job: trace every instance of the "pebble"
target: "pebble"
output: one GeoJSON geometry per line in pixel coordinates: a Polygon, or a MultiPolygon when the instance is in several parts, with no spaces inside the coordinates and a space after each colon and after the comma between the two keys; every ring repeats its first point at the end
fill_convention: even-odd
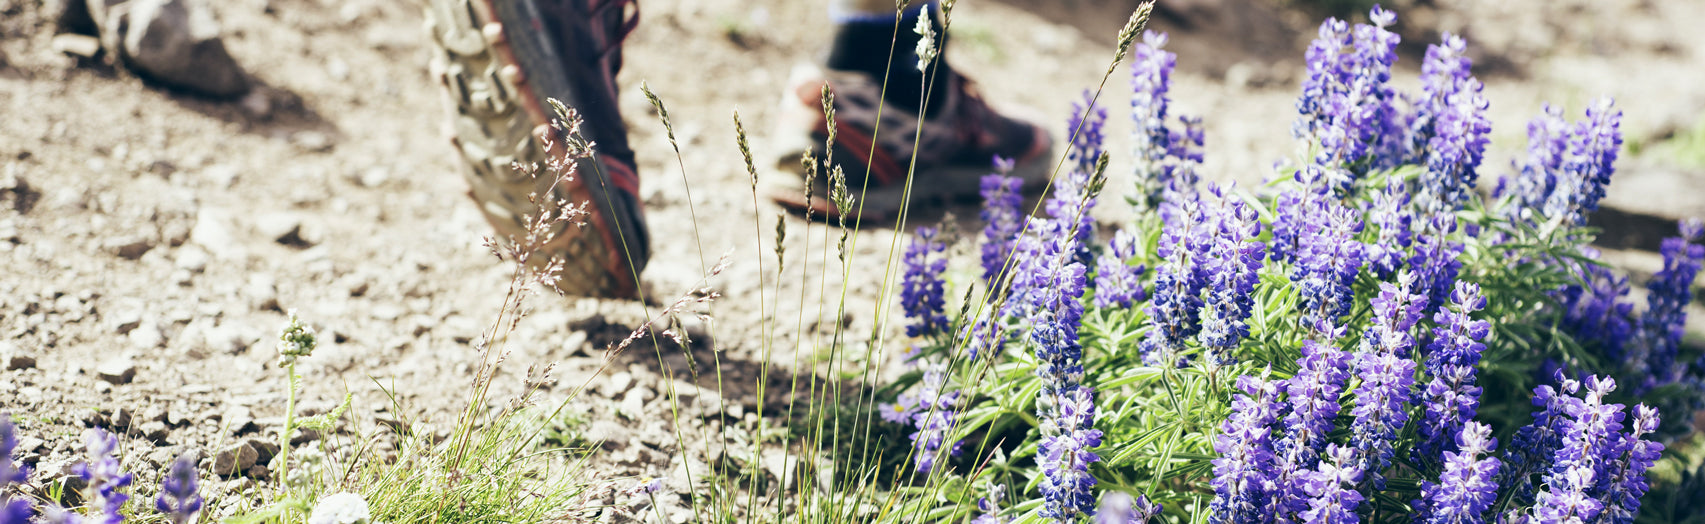
{"type": "Polygon", "coordinates": [[[280,308],[277,295],[276,282],[272,276],[264,274],[253,274],[243,289],[243,294],[255,310],[262,311],[278,310],[280,308]]]}
{"type": "Polygon", "coordinates": [[[291,142],[297,146],[307,151],[314,152],[324,152],[329,151],[332,147],[332,141],[325,133],[309,130],[295,132],[291,137],[291,142]]]}
{"type": "Polygon", "coordinates": [[[209,261],[209,256],[207,252],[200,248],[191,246],[177,250],[174,260],[174,264],[176,268],[186,270],[195,273],[200,273],[205,271],[209,261]]]}
{"type": "Polygon", "coordinates": [[[3,357],[6,364],[5,369],[9,371],[15,370],[30,369],[36,367],[37,362],[34,356],[25,353],[13,343],[9,341],[0,341],[0,357],[3,357]]]}
{"type": "Polygon", "coordinates": [[[151,349],[163,346],[166,340],[157,323],[155,322],[143,322],[135,329],[128,334],[128,337],[133,346],[142,349],[151,349]]]}
{"type": "Polygon", "coordinates": [[[390,174],[388,170],[383,167],[371,167],[361,172],[356,180],[360,186],[371,188],[375,188],[381,186],[389,180],[390,174]]]}
{"type": "Polygon", "coordinates": [[[105,250],[114,255],[127,260],[136,260],[140,258],[154,247],[154,239],[149,236],[137,234],[118,237],[110,239],[104,242],[105,250]]]}
{"type": "Polygon", "coordinates": [[[169,428],[165,423],[156,421],[150,421],[143,424],[137,428],[138,433],[148,440],[157,444],[165,444],[169,436],[169,428]]]}
{"type": "Polygon", "coordinates": [[[127,358],[122,357],[104,361],[96,369],[97,377],[106,382],[114,385],[129,384],[134,378],[137,371],[135,363],[127,358]]]}
{"type": "Polygon", "coordinates": [[[298,214],[287,212],[263,213],[255,218],[254,227],[259,236],[280,243],[289,243],[288,239],[294,236],[301,229],[302,219],[298,214]]]}
{"type": "Polygon", "coordinates": [[[228,447],[220,451],[214,457],[213,472],[218,475],[225,476],[233,476],[246,471],[253,467],[259,459],[259,452],[245,441],[228,447]]]}
{"type": "Polygon", "coordinates": [[[626,448],[632,437],[632,430],[614,421],[606,419],[600,419],[591,423],[582,435],[586,441],[598,443],[606,451],[616,451],[626,448]]]}
{"type": "Polygon", "coordinates": [[[617,407],[617,413],[630,419],[634,420],[638,420],[644,416],[644,410],[645,404],[640,395],[634,393],[630,393],[625,396],[617,407]]]}
{"type": "Polygon", "coordinates": [[[606,381],[600,385],[599,392],[604,396],[613,399],[630,388],[634,381],[631,373],[623,371],[610,375],[606,381]]]}

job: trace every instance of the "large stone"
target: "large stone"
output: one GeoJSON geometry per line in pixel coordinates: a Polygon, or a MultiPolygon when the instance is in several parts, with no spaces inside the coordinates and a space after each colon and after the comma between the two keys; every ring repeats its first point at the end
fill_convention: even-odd
{"type": "Polygon", "coordinates": [[[223,449],[214,456],[213,472],[218,475],[225,476],[235,476],[247,471],[256,464],[259,459],[259,452],[247,442],[242,442],[223,449]]]}
{"type": "MultiPolygon", "coordinates": [[[[121,36],[123,61],[140,73],[165,84],[216,97],[234,97],[246,93],[250,87],[250,78],[229,54],[220,38],[220,29],[211,11],[204,3],[190,0],[131,0],[127,13],[114,13],[120,16],[128,15],[127,20],[117,26],[126,29],[121,36]]],[[[103,34],[112,31],[108,26],[102,26],[103,34]]]]}
{"type": "Polygon", "coordinates": [[[134,378],[137,371],[135,362],[123,357],[109,360],[102,363],[96,369],[97,377],[104,381],[116,385],[129,384],[134,378]]]}

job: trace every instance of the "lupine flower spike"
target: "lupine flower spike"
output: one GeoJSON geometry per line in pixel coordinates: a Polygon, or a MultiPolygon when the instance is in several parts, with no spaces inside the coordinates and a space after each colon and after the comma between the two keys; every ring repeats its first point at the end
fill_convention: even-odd
{"type": "Polygon", "coordinates": [[[1433,331],[1433,340],[1427,349],[1426,371],[1431,378],[1424,391],[1425,410],[1418,431],[1422,439],[1420,456],[1425,458],[1444,457],[1443,452],[1454,450],[1453,443],[1464,424],[1473,419],[1478,409],[1481,389],[1476,385],[1476,365],[1485,346],[1481,341],[1490,332],[1490,323],[1484,320],[1476,320],[1469,316],[1487,303],[1476,284],[1457,282],[1449,308],[1441,308],[1433,317],[1438,326],[1433,331]]]}
{"type": "Polygon", "coordinates": [[[1095,284],[1094,305],[1099,308],[1128,308],[1147,299],[1140,280],[1147,267],[1143,265],[1131,265],[1126,262],[1138,254],[1137,237],[1126,230],[1119,230],[1114,236],[1105,252],[1098,257],[1095,284]]]}
{"type": "Polygon", "coordinates": [[[1226,420],[1221,434],[1215,438],[1214,448],[1221,456],[1213,461],[1214,479],[1210,482],[1215,494],[1210,506],[1209,522],[1213,524],[1237,524],[1259,522],[1257,517],[1268,504],[1271,496],[1269,481],[1274,475],[1275,467],[1271,426],[1278,414],[1278,383],[1266,379],[1264,371],[1260,376],[1243,375],[1237,378],[1237,394],[1232,404],[1231,414],[1226,420]]]}
{"type": "Polygon", "coordinates": [[[1686,309],[1692,298],[1692,285],[1705,263],[1705,224],[1697,218],[1680,223],[1681,236],[1665,239],[1661,249],[1665,265],[1648,283],[1647,309],[1639,324],[1638,352],[1633,359],[1637,375],[1645,381],[1639,385],[1638,391],[1675,382],[1680,376],[1681,369],[1675,363],[1686,321],[1686,309]]]}
{"type": "Polygon", "coordinates": [[[89,506],[98,512],[93,522],[105,524],[116,524],[124,521],[122,509],[129,496],[119,491],[131,483],[132,475],[123,472],[118,459],[114,454],[117,450],[117,437],[101,429],[89,429],[85,433],[88,451],[88,461],[76,466],[76,473],[87,483],[89,506]]]}
{"type": "Polygon", "coordinates": [[[1356,400],[1350,414],[1356,418],[1351,427],[1350,443],[1357,450],[1358,460],[1355,466],[1370,478],[1375,489],[1383,490],[1385,483],[1381,471],[1389,466],[1395,452],[1393,445],[1398,433],[1408,421],[1407,409],[1412,396],[1415,363],[1408,353],[1415,343],[1411,331],[1426,305],[1426,298],[1409,292],[1414,282],[1414,275],[1406,273],[1399,276],[1399,284],[1381,283],[1379,294],[1371,300],[1375,322],[1362,337],[1362,345],[1356,356],[1356,374],[1363,381],[1356,391],[1356,400]]]}
{"type": "Polygon", "coordinates": [[[941,276],[947,265],[947,260],[943,254],[948,246],[938,239],[939,229],[932,227],[919,227],[904,253],[904,277],[901,294],[901,305],[909,321],[906,328],[908,336],[919,337],[937,334],[948,325],[944,309],[945,284],[941,276]]]}
{"type": "Polygon", "coordinates": [[[1022,203],[1022,180],[1008,175],[1014,166],[1014,161],[995,156],[996,173],[982,177],[980,193],[984,203],[979,215],[985,224],[981,252],[981,260],[984,282],[992,288],[1002,280],[1003,272],[1014,263],[1013,254],[1014,245],[1023,226],[1022,203]]]}
{"type": "Polygon", "coordinates": [[[1413,522],[1420,524],[1485,524],[1487,513],[1497,496],[1498,485],[1495,481],[1501,464],[1495,457],[1480,458],[1496,447],[1496,439],[1490,438],[1491,428],[1483,423],[1470,421],[1465,424],[1455,438],[1455,451],[1444,452],[1444,469],[1438,482],[1423,481],[1421,489],[1422,500],[1413,501],[1417,512],[1413,522]]]}
{"type": "Polygon", "coordinates": [[[30,502],[22,497],[14,499],[6,495],[11,485],[27,481],[29,470],[22,464],[17,462],[14,457],[18,441],[16,433],[16,427],[12,422],[9,414],[0,414],[0,524],[27,524],[33,513],[30,502]]]}
{"type": "Polygon", "coordinates": [[[203,500],[197,489],[197,473],[195,460],[188,453],[175,460],[161,484],[160,494],[155,501],[155,506],[158,511],[167,516],[173,524],[183,524],[195,522],[195,518],[202,508],[203,500]]]}

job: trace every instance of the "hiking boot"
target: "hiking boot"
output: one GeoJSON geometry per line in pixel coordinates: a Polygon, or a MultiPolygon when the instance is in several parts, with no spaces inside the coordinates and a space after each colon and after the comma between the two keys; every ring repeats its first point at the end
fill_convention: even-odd
{"type": "Polygon", "coordinates": [[[591,203],[585,226],[565,224],[536,260],[559,259],[563,262],[558,288],[571,295],[629,298],[638,294],[637,277],[649,258],[649,239],[640,203],[634,158],[618,111],[615,78],[621,64],[620,43],[638,22],[638,8],[631,0],[430,0],[426,27],[436,48],[431,71],[445,89],[451,113],[452,142],[471,169],[465,170],[471,196],[501,237],[524,239],[527,218],[539,212],[528,196],[551,191],[549,202],[591,203]],[[542,140],[562,131],[551,125],[554,115],[546,99],[555,99],[576,110],[583,119],[582,133],[598,149],[592,158],[579,160],[575,179],[552,190],[552,176],[535,177],[513,165],[544,164],[548,154],[563,155],[563,147],[548,153],[542,140]]]}
{"type": "MultiPolygon", "coordinates": [[[[930,100],[932,117],[918,118],[918,108],[882,104],[878,126],[878,107],[882,100],[880,80],[859,72],[825,70],[812,66],[802,66],[794,70],[789,89],[783,94],[776,135],[779,170],[803,173],[800,156],[809,148],[820,161],[825,157],[829,126],[822,112],[821,91],[826,84],[834,94],[835,122],[834,162],[843,166],[852,195],[861,197],[853,209],[843,211],[850,218],[885,221],[895,218],[908,202],[905,198],[907,172],[914,159],[917,167],[911,183],[910,202],[974,200],[978,195],[981,177],[994,171],[993,158],[997,156],[1017,162],[1011,175],[1021,178],[1029,190],[1045,186],[1050,172],[1051,138],[1041,127],[996,113],[982,98],[973,81],[944,67],[940,80],[949,83],[942,100],[930,100]]],[[[799,184],[785,184],[772,190],[770,198],[791,211],[829,217],[844,214],[825,198],[827,171],[822,171],[815,181],[809,205],[799,184]]]]}

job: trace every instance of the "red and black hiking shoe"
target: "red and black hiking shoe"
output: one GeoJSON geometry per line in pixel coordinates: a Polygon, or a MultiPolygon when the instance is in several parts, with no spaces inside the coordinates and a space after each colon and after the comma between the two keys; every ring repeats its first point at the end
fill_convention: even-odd
{"type": "MultiPolygon", "coordinates": [[[[809,148],[821,160],[827,152],[828,124],[821,107],[821,91],[826,84],[834,93],[835,123],[834,162],[843,166],[851,193],[863,199],[844,214],[861,219],[890,220],[909,202],[967,200],[977,198],[981,177],[994,171],[992,160],[996,155],[1017,162],[1012,176],[1019,176],[1031,190],[1044,186],[1049,178],[1051,139],[1041,127],[997,113],[985,102],[971,80],[944,67],[941,81],[949,82],[944,99],[927,102],[938,106],[927,119],[918,117],[918,108],[882,104],[881,80],[859,72],[824,70],[810,65],[794,69],[789,89],[783,94],[776,135],[778,168],[801,173],[800,156],[809,148]],[[916,164],[908,200],[904,198],[908,173],[914,160],[916,164]]],[[[773,189],[770,198],[791,211],[834,217],[844,213],[824,198],[827,177],[819,174],[808,206],[802,187],[782,185],[773,189]]]]}
{"type": "Polygon", "coordinates": [[[466,173],[471,195],[501,237],[524,238],[528,219],[539,211],[528,195],[553,191],[547,200],[589,205],[590,216],[583,227],[565,223],[537,259],[561,259],[560,290],[572,295],[628,298],[638,294],[638,275],[649,259],[649,241],[640,201],[634,159],[617,106],[615,76],[621,65],[620,43],[638,22],[638,7],[632,0],[430,0],[427,29],[436,48],[431,70],[446,92],[452,119],[453,142],[470,168],[466,173]],[[583,119],[582,134],[595,144],[596,156],[579,161],[575,179],[552,190],[551,176],[534,177],[513,165],[546,164],[544,140],[551,133],[554,114],[547,100],[553,98],[576,110],[583,119]]]}

